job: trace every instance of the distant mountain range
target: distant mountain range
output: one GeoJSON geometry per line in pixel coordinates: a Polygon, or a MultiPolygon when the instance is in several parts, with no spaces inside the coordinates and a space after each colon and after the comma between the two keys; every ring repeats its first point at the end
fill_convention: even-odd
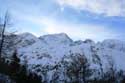
{"type": "MultiPolygon", "coordinates": [[[[84,55],[87,59],[88,63],[90,64],[89,68],[93,70],[92,78],[99,78],[102,74],[107,72],[111,70],[112,67],[115,71],[115,73],[122,71],[125,76],[125,42],[117,40],[110,39],[95,43],[95,42],[89,39],[88,39],[84,41],[80,40],[78,41],[74,41],[68,37],[65,33],[55,34],[46,35],[38,37],[36,37],[33,35],[29,33],[22,33],[24,34],[14,35],[10,35],[6,36],[5,48],[4,52],[5,50],[6,55],[10,55],[13,53],[13,49],[17,49],[18,53],[18,57],[19,56],[21,60],[21,64],[26,64],[29,71],[37,73],[39,75],[48,81],[48,83],[50,82],[55,71],[56,64],[57,65],[62,64],[62,60],[65,60],[70,62],[70,55],[75,56],[80,55],[84,55]],[[46,70],[46,78],[45,78],[44,73],[46,70]]],[[[64,74],[60,72],[60,77],[61,75],[63,79],[64,74]]],[[[61,72],[63,72],[63,68],[59,67],[61,72]]],[[[7,56],[5,57],[9,57],[11,56],[7,56]]]]}

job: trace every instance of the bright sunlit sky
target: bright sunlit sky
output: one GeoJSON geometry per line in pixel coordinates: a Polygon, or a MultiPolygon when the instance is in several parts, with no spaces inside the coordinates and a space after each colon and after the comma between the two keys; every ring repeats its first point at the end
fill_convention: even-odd
{"type": "Polygon", "coordinates": [[[59,33],[65,33],[75,40],[83,39],[81,40],[83,40],[87,38],[92,39],[96,41],[101,41],[105,39],[116,39],[125,40],[125,0],[0,0],[0,10],[1,14],[8,10],[10,12],[11,16],[11,18],[13,21],[14,26],[12,26],[19,29],[17,29],[19,33],[25,32],[29,32],[32,33],[37,36],[48,34],[59,33]]]}

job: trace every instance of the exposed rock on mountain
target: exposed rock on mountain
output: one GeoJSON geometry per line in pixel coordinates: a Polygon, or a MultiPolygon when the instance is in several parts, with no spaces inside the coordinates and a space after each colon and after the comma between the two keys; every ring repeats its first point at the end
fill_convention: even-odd
{"type": "Polygon", "coordinates": [[[95,43],[95,42],[91,40],[79,41],[74,41],[70,39],[67,35],[63,33],[57,34],[48,35],[42,36],[38,38],[29,33],[25,33],[25,34],[7,36],[6,38],[8,42],[12,42],[14,43],[12,44],[9,43],[8,45],[6,48],[8,54],[11,54],[8,52],[11,52],[13,48],[17,49],[18,50],[18,54],[21,60],[21,64],[26,64],[28,68],[29,71],[34,72],[41,76],[43,80],[46,80],[47,78],[47,82],[50,83],[51,80],[52,82],[53,75],[58,72],[59,75],[58,82],[60,78],[63,78],[64,80],[64,76],[65,74],[63,73],[65,68],[64,67],[63,62],[70,63],[71,59],[74,56],[83,55],[86,57],[88,64],[89,62],[89,67],[92,71],[91,79],[92,78],[98,78],[102,79],[99,77],[105,76],[103,75],[111,70],[111,67],[115,72],[115,74],[120,73],[118,72],[123,71],[122,75],[123,74],[124,76],[125,70],[125,62],[124,64],[125,56],[125,43],[121,41],[117,40],[105,40],[102,42],[95,43]],[[7,47],[9,47],[11,47],[11,49],[9,49],[7,47]],[[12,39],[11,41],[9,40],[12,39]]]}

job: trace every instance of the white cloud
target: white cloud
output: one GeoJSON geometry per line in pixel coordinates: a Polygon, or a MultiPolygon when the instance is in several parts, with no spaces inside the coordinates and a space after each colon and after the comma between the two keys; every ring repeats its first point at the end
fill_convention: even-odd
{"type": "Polygon", "coordinates": [[[78,10],[83,10],[91,12],[97,14],[103,14],[107,16],[125,16],[125,1],[123,0],[56,0],[57,3],[62,7],[66,6],[70,6],[78,10]]]}
{"type": "Polygon", "coordinates": [[[76,40],[80,39],[84,40],[85,39],[92,39],[96,41],[101,41],[105,39],[112,39],[116,38],[117,34],[116,36],[116,33],[108,28],[102,26],[85,24],[70,24],[62,23],[55,21],[54,21],[50,19],[45,19],[43,20],[42,21],[42,22],[45,26],[44,31],[49,34],[60,33],[65,33],[67,34],[72,38],[76,40]]]}
{"type": "MultiPolygon", "coordinates": [[[[27,15],[18,13],[14,13],[13,11],[14,16],[19,20],[21,20],[21,22],[26,21],[24,22],[31,23],[32,23],[41,27],[41,31],[37,32],[33,31],[33,27],[32,26],[30,30],[30,28],[27,29],[27,27],[23,28],[22,32],[23,31],[27,31],[32,33],[38,36],[48,34],[61,33],[65,33],[71,37],[72,38],[76,40],[81,39],[83,40],[88,38],[91,39],[95,40],[96,41],[101,41],[105,39],[116,39],[117,34],[112,30],[110,30],[110,28],[103,27],[103,26],[88,24],[76,24],[70,23],[72,24],[62,23],[61,21],[57,21],[52,18],[48,16],[49,17],[43,16],[27,15]],[[18,16],[15,15],[20,15],[18,16]]],[[[35,28],[37,29],[37,27],[34,27],[35,28]]]]}

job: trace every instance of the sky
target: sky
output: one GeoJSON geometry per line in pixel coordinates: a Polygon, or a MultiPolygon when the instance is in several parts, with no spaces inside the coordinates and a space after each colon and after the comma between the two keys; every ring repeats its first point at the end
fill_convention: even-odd
{"type": "Polygon", "coordinates": [[[7,10],[10,13],[13,26],[12,27],[17,29],[18,33],[29,32],[37,36],[39,36],[49,34],[61,33],[65,33],[70,37],[75,40],[80,40],[91,39],[95,41],[102,41],[106,39],[117,39],[125,41],[125,0],[0,0],[0,13],[1,17],[7,10]]]}

